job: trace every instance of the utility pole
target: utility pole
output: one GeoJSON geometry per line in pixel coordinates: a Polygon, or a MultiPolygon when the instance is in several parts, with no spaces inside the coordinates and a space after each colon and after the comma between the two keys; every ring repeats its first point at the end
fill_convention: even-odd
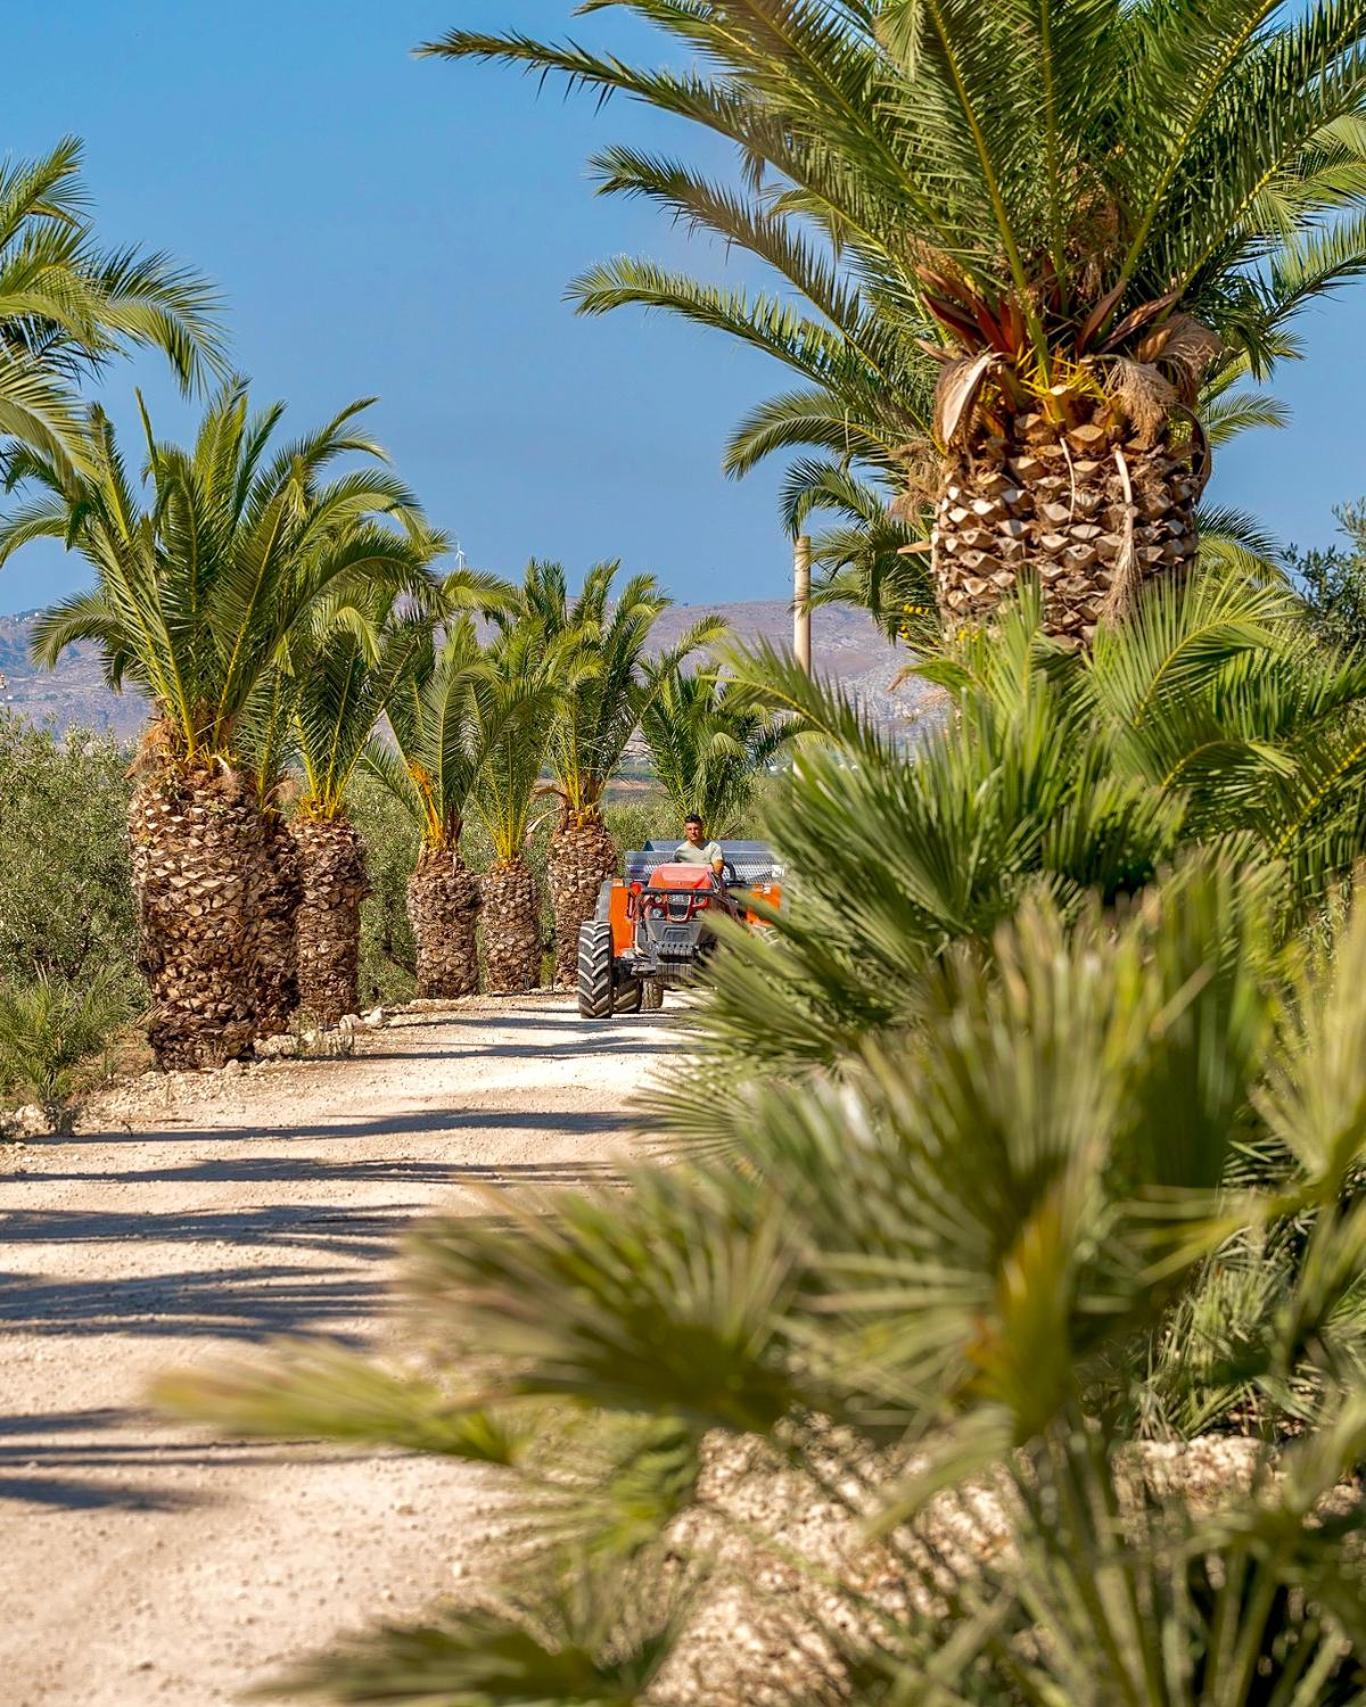
{"type": "Polygon", "coordinates": [[[794,630],[793,648],[796,661],[809,676],[812,672],[810,601],[811,585],[811,538],[805,534],[794,539],[794,593],[793,608],[794,630]]]}

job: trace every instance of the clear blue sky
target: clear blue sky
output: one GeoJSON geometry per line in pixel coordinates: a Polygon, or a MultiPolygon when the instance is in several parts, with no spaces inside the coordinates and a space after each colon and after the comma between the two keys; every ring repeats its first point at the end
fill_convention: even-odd
{"type": "MultiPolygon", "coordinates": [[[[595,198],[584,167],[590,149],[618,137],[698,152],[708,145],[645,110],[615,101],[603,110],[500,69],[413,60],[409,49],[453,25],[506,26],[651,52],[650,33],[613,11],[571,23],[570,0],[248,0],[221,8],[180,0],[64,0],[60,6],[13,8],[3,24],[8,65],[0,151],[31,155],[71,130],[87,140],[89,177],[107,240],[168,248],[214,277],[227,297],[236,361],[263,397],[285,397],[299,426],[359,394],[379,394],[375,426],[436,520],[457,534],[473,563],[512,572],[531,554],[560,557],[577,576],[594,558],[619,555],[689,601],[782,596],[789,564],[774,510],[777,471],[732,484],[718,470],[725,432],[749,403],[785,382],[782,371],[716,335],[628,312],[602,320],[577,320],[561,299],[568,278],[613,252],[643,253],[719,275],[725,257],[697,246],[646,207],[595,198]]],[[[1366,293],[1356,290],[1307,321],[1310,360],[1280,377],[1297,419],[1289,433],[1261,435],[1224,455],[1213,496],[1254,507],[1280,536],[1312,544],[1331,536],[1330,505],[1366,491],[1359,422],[1366,293]]],[[[43,603],[80,583],[77,561],[37,549],[0,572],[0,613],[43,603]]],[[[135,382],[147,387],[158,421],[179,432],[191,415],[152,364],[112,369],[104,396],[125,418],[135,382]]]]}

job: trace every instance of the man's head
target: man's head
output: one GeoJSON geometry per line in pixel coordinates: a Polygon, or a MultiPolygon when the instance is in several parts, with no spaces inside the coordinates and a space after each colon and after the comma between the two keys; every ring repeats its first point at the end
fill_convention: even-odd
{"type": "Polygon", "coordinates": [[[694,846],[702,846],[705,841],[705,827],[702,819],[697,814],[691,814],[685,820],[685,839],[694,846]]]}

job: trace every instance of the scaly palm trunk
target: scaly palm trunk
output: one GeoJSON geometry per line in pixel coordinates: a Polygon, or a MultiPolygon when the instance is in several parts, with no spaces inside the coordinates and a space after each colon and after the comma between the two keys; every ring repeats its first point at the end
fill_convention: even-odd
{"type": "Polygon", "coordinates": [[[593,916],[602,882],[618,870],[618,849],[595,807],[581,814],[570,812],[553,836],[549,851],[548,875],[555,921],[555,982],[562,987],[572,987],[576,982],[579,935],[582,924],[593,916]]]}
{"type": "Polygon", "coordinates": [[[481,906],[479,879],[468,869],[457,846],[440,850],[424,849],[407,887],[408,912],[417,944],[417,993],[420,998],[439,1000],[455,999],[478,992],[479,976],[476,924],[481,906]]]}
{"type": "MultiPolygon", "coordinates": [[[[167,1070],[211,1069],[248,1053],[258,1032],[258,921],[264,896],[272,880],[268,830],[253,788],[241,774],[225,767],[162,764],[135,789],[129,816],[133,879],[139,932],[139,964],[154,998],[148,1035],[159,1066],[167,1070]]],[[[147,746],[155,751],[156,731],[147,746]]]]}
{"type": "Polygon", "coordinates": [[[1200,486],[1186,447],[1172,446],[1168,427],[1155,434],[1137,433],[1102,400],[1089,418],[1058,427],[1036,412],[1007,417],[1003,435],[976,432],[968,446],[946,457],[932,536],[934,574],[939,605],[946,629],[984,622],[1024,575],[1037,575],[1043,592],[1045,625],[1057,638],[1088,644],[1101,617],[1126,610],[1143,581],[1160,574],[1183,572],[1193,561],[1196,544],[1194,512],[1200,486]]]}
{"type": "Polygon", "coordinates": [[[535,876],[521,857],[496,861],[480,880],[483,905],[483,937],[488,991],[499,994],[525,993],[540,986],[541,961],[540,905],[535,876]]]}
{"type": "Polygon", "coordinates": [[[269,1037],[284,1032],[299,1003],[297,936],[297,916],[303,893],[297,851],[290,830],[278,812],[268,811],[265,817],[266,850],[269,868],[260,904],[256,935],[258,1036],[269,1037]]]}
{"type": "Polygon", "coordinates": [[[361,903],[369,892],[362,841],[354,826],[342,819],[297,819],[292,826],[302,882],[302,899],[298,913],[298,956],[300,1005],[319,1025],[330,1026],[357,1010],[361,903]]]}

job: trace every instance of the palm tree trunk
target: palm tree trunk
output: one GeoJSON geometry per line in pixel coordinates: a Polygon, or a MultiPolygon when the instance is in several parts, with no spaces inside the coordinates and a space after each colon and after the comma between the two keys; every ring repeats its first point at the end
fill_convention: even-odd
{"type": "Polygon", "coordinates": [[[1146,579],[1185,570],[1193,561],[1196,544],[1194,512],[1200,484],[1186,447],[1173,448],[1165,428],[1157,435],[1136,433],[1102,401],[1090,419],[1057,426],[1035,411],[1008,418],[1002,436],[978,434],[972,444],[945,459],[931,543],[937,596],[946,630],[988,621],[997,604],[1030,573],[1040,580],[1047,632],[1072,643],[1088,644],[1102,615],[1122,614],[1146,579]]]}
{"type": "Polygon", "coordinates": [[[535,877],[524,859],[518,857],[508,861],[497,860],[481,878],[483,909],[483,936],[488,990],[498,994],[523,993],[539,987],[541,968],[540,904],[535,877]]]}
{"type": "Polygon", "coordinates": [[[253,789],[241,774],[225,768],[161,768],[137,787],[130,805],[129,824],[139,938],[138,961],[154,1000],[148,1035],[159,1066],[167,1070],[211,1069],[248,1053],[258,1032],[257,926],[262,898],[272,880],[268,830],[253,789]]]}
{"type": "Polygon", "coordinates": [[[261,898],[256,937],[258,1036],[269,1037],[284,1032],[299,1004],[297,936],[297,916],[303,893],[297,851],[290,830],[278,812],[268,811],[265,818],[266,850],[270,870],[261,898]]]}
{"type": "Polygon", "coordinates": [[[479,880],[465,865],[458,846],[440,850],[424,849],[407,887],[408,912],[417,945],[417,993],[420,998],[439,1000],[455,999],[475,993],[480,985],[475,925],[482,905],[479,880]]]}
{"type": "Polygon", "coordinates": [[[593,916],[602,882],[618,870],[618,849],[596,808],[582,814],[569,813],[552,838],[549,851],[548,875],[555,920],[555,982],[562,987],[572,987],[576,981],[580,926],[593,916]]]}
{"type": "Polygon", "coordinates": [[[330,1026],[357,1010],[361,903],[369,892],[362,841],[356,829],[344,819],[301,819],[292,825],[302,884],[302,899],[298,914],[298,956],[300,1005],[319,1025],[330,1026]]]}

